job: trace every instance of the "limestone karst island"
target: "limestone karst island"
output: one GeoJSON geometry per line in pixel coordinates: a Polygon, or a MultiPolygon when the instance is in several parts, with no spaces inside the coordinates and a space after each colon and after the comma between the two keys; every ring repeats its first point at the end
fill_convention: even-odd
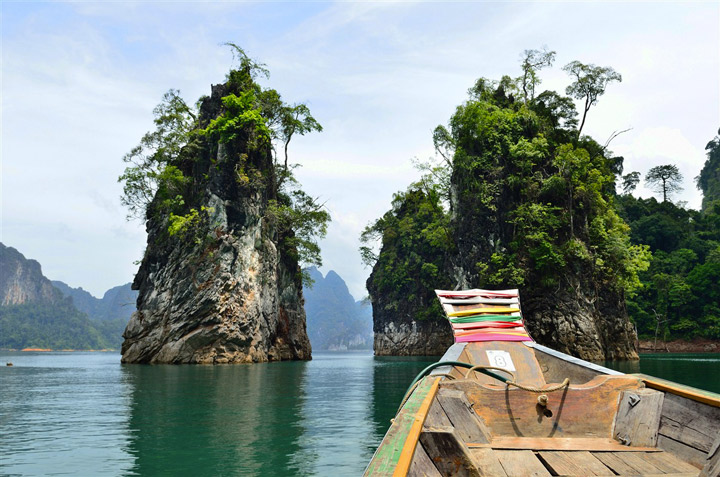
{"type": "Polygon", "coordinates": [[[146,135],[139,146],[126,156],[125,201],[131,211],[147,217],[148,245],[132,287],[139,291],[137,306],[123,335],[122,361],[126,363],[242,363],[311,358],[302,293],[303,273],[297,260],[319,263],[319,250],[314,238],[323,235],[330,215],[294,181],[287,148],[293,136],[321,129],[305,105],[288,106],[275,90],[261,88],[254,78],[267,72],[248,58],[241,48],[231,45],[240,60],[240,67],[229,72],[226,83],[213,86],[211,95],[201,99],[196,112],[171,90],[155,111],[157,130],[146,135]],[[272,140],[281,140],[283,151],[273,151],[272,140]]]}

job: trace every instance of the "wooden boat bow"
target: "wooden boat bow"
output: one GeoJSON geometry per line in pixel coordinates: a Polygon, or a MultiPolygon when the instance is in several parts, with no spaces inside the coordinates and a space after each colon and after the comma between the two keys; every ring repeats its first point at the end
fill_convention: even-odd
{"type": "MultiPolygon", "coordinates": [[[[720,476],[720,395],[643,375],[624,374],[572,357],[535,343],[530,339],[516,339],[524,329],[507,335],[507,340],[498,340],[504,329],[485,324],[488,320],[479,320],[473,341],[456,332],[456,342],[443,357],[440,365],[427,369],[403,404],[365,472],[366,476],[445,476],[456,475],[483,476],[571,475],[720,476]],[[480,372],[467,372],[475,366],[480,372]],[[504,381],[515,381],[518,387],[504,381]]],[[[514,309],[506,313],[522,326],[519,298],[514,290],[491,291],[467,290],[448,295],[443,305],[450,318],[457,316],[458,306],[473,312],[461,316],[485,315],[478,305],[491,307],[486,313],[497,314],[499,305],[514,309]],[[493,295],[503,303],[492,303],[493,295]],[[462,299],[474,300],[465,306],[462,299]]]]}

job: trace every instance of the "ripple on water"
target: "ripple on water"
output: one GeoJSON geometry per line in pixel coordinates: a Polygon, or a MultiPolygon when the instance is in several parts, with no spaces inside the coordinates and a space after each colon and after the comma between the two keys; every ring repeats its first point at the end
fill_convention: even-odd
{"type": "Polygon", "coordinates": [[[313,361],[259,364],[248,366],[164,366],[120,365],[117,353],[5,353],[0,353],[0,361],[13,361],[16,366],[0,369],[0,475],[233,475],[264,476],[319,475],[349,476],[361,474],[383,436],[409,381],[433,359],[374,358],[370,352],[329,353],[315,352],[313,361]]]}

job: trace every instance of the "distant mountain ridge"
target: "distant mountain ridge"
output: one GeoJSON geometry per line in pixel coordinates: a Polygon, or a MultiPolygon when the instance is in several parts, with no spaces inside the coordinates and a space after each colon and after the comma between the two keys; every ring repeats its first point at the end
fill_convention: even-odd
{"type": "Polygon", "coordinates": [[[131,289],[131,282],[122,285],[114,287],[105,292],[102,299],[97,298],[82,288],[74,288],[61,281],[52,280],[51,284],[61,291],[63,295],[71,297],[75,306],[89,317],[92,321],[107,321],[119,319],[123,319],[126,324],[135,308],[138,292],[131,289]]]}
{"type": "Polygon", "coordinates": [[[0,243],[0,340],[0,348],[20,349],[27,348],[71,349],[119,349],[122,342],[122,335],[130,315],[134,311],[137,292],[130,289],[130,283],[109,289],[100,300],[81,288],[73,288],[61,281],[51,281],[43,275],[40,263],[26,257],[16,249],[0,243]]]}
{"type": "Polygon", "coordinates": [[[26,259],[17,249],[0,244],[0,295],[2,299],[0,305],[4,306],[15,305],[21,305],[34,302],[55,303],[62,301],[63,296],[42,273],[40,263],[34,260],[26,259]]]}
{"type": "MultiPolygon", "coordinates": [[[[138,292],[131,289],[130,283],[111,288],[100,299],[81,288],[74,288],[61,281],[52,281],[43,275],[40,263],[26,257],[16,249],[0,244],[0,348],[20,349],[27,348],[71,349],[119,349],[122,342],[122,334],[135,307],[138,292]]],[[[333,270],[324,275],[314,267],[308,270],[315,285],[303,288],[308,334],[314,350],[371,350],[373,344],[372,309],[368,302],[354,300],[344,280],[333,270]]]]}
{"type": "Polygon", "coordinates": [[[37,261],[27,259],[17,250],[0,243],[0,295],[2,302],[0,309],[0,348],[20,349],[29,348],[72,349],[99,349],[111,347],[115,343],[105,334],[113,332],[107,327],[96,327],[87,316],[75,307],[71,298],[65,297],[42,273],[41,266],[37,261]]]}
{"type": "Polygon", "coordinates": [[[307,270],[314,283],[312,287],[304,287],[303,291],[307,321],[307,329],[313,350],[339,350],[372,349],[373,342],[372,311],[370,304],[361,301],[356,302],[350,293],[344,280],[334,271],[330,270],[324,278],[318,268],[313,267],[307,270]]]}

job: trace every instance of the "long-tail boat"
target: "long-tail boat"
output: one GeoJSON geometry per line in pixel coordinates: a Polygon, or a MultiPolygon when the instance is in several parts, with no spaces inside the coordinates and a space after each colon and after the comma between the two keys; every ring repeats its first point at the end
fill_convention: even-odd
{"type": "Polygon", "coordinates": [[[534,342],[525,330],[517,290],[475,290],[436,291],[455,334],[455,342],[439,362],[426,368],[411,385],[395,418],[365,472],[366,476],[614,476],[720,476],[720,395],[641,374],[624,374],[559,352],[534,342]]]}

